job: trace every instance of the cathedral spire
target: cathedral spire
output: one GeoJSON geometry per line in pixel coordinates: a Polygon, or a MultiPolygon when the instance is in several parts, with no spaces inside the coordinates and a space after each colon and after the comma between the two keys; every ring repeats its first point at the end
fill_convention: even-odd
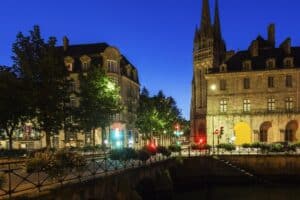
{"type": "Polygon", "coordinates": [[[203,0],[202,3],[202,14],[201,21],[200,34],[203,36],[210,36],[211,30],[211,23],[210,10],[209,1],[207,0],[203,0]]]}
{"type": "Polygon", "coordinates": [[[215,38],[219,40],[222,40],[221,27],[220,21],[219,10],[219,5],[218,0],[216,0],[215,11],[214,24],[214,28],[213,26],[214,30],[215,38]]]}

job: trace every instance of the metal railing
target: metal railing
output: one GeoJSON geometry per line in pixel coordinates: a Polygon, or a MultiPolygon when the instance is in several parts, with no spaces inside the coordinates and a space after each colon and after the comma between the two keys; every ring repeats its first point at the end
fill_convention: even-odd
{"type": "Polygon", "coordinates": [[[155,156],[151,156],[151,158],[144,162],[139,160],[119,161],[111,160],[108,154],[95,154],[91,155],[86,155],[86,160],[85,170],[79,172],[75,170],[71,170],[65,175],[61,177],[55,179],[43,171],[30,173],[26,169],[26,160],[14,161],[10,161],[0,162],[0,174],[2,181],[2,185],[0,182],[0,199],[10,199],[14,197],[19,196],[25,195],[31,193],[37,193],[64,186],[65,184],[74,183],[78,183],[95,179],[100,177],[122,172],[128,169],[132,169],[147,166],[170,159],[159,154],[155,156]]]}

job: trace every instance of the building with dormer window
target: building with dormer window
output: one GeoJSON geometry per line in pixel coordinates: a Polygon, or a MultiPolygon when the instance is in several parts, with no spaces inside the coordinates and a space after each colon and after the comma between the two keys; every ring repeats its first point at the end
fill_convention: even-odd
{"type": "Polygon", "coordinates": [[[194,40],[194,48],[193,52],[194,58],[194,72],[192,84],[191,119],[191,135],[194,142],[205,141],[212,145],[216,144],[217,138],[213,133],[222,126],[224,130],[224,134],[221,138],[221,143],[232,142],[240,146],[245,143],[264,142],[268,143],[277,142],[296,142],[300,141],[299,119],[300,119],[300,47],[293,47],[291,39],[288,38],[278,45],[276,44],[275,29],[274,23],[268,26],[266,39],[260,35],[254,40],[250,44],[248,49],[241,51],[227,51],[225,43],[222,36],[219,12],[218,1],[216,0],[215,13],[213,23],[211,20],[210,9],[208,0],[203,0],[201,26],[196,29],[194,40]]]}

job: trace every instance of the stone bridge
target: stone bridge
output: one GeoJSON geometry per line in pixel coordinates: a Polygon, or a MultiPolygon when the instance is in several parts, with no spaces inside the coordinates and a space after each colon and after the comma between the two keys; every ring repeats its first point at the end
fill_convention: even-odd
{"type": "Polygon", "coordinates": [[[53,200],[91,200],[95,199],[100,200],[128,200],[151,199],[169,199],[172,194],[173,186],[168,169],[176,164],[175,158],[166,160],[135,168],[123,170],[119,172],[115,172],[101,177],[84,182],[65,185],[62,187],[39,193],[35,193],[31,195],[22,196],[14,199],[53,200]]]}

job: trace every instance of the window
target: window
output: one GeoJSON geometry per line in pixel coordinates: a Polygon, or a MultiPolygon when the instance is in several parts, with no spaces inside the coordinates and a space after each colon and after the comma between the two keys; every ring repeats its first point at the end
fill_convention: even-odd
{"type": "Polygon", "coordinates": [[[286,104],[285,108],[286,106],[286,111],[291,111],[293,108],[293,98],[289,97],[287,99],[286,97],[285,106],[286,104]]]}
{"type": "Polygon", "coordinates": [[[82,65],[82,70],[85,71],[89,68],[89,63],[87,62],[83,62],[82,65]]]}
{"type": "Polygon", "coordinates": [[[228,100],[224,99],[220,101],[220,112],[222,113],[226,113],[227,111],[227,101],[228,100]]]}
{"type": "Polygon", "coordinates": [[[226,72],[227,70],[227,65],[226,64],[222,64],[220,67],[220,72],[226,72]]]}
{"type": "Polygon", "coordinates": [[[245,99],[243,102],[243,111],[246,112],[250,112],[251,110],[251,103],[249,99],[245,99]]]}
{"type": "Polygon", "coordinates": [[[77,90],[77,85],[76,81],[70,81],[70,88],[71,92],[76,92],[77,90]]]}
{"type": "Polygon", "coordinates": [[[220,80],[220,90],[226,90],[227,86],[227,84],[226,80],[220,80]]]}
{"type": "Polygon", "coordinates": [[[268,60],[266,64],[268,69],[272,69],[275,68],[275,62],[272,58],[271,60],[268,60]]]}
{"type": "Polygon", "coordinates": [[[244,61],[243,64],[243,70],[248,71],[252,70],[251,69],[251,61],[247,60],[249,61],[244,61]]]}
{"type": "Polygon", "coordinates": [[[273,98],[269,98],[268,101],[268,111],[275,111],[276,107],[275,106],[275,99],[273,98]]]}
{"type": "Polygon", "coordinates": [[[248,78],[244,78],[244,89],[250,89],[250,79],[248,78]]]}
{"type": "Polygon", "coordinates": [[[274,88],[274,77],[268,77],[268,88],[274,88]]]}
{"type": "Polygon", "coordinates": [[[292,77],[292,75],[287,75],[286,78],[286,87],[292,88],[293,87],[293,83],[291,82],[293,82],[292,77]]]}
{"type": "Polygon", "coordinates": [[[284,61],[284,66],[287,67],[293,67],[293,58],[289,57],[290,58],[285,58],[284,61]]]}
{"type": "Polygon", "coordinates": [[[118,78],[116,77],[110,77],[110,79],[109,77],[110,81],[114,83],[116,87],[117,86],[119,85],[118,82],[118,78]]]}
{"type": "Polygon", "coordinates": [[[118,73],[118,70],[117,61],[111,60],[107,60],[108,72],[117,73],[118,73]]]}
{"type": "Polygon", "coordinates": [[[68,71],[71,72],[73,71],[73,64],[71,63],[67,63],[66,66],[68,71]]]}
{"type": "Polygon", "coordinates": [[[70,106],[73,108],[77,106],[76,102],[76,98],[74,97],[70,97],[70,106]]]}

